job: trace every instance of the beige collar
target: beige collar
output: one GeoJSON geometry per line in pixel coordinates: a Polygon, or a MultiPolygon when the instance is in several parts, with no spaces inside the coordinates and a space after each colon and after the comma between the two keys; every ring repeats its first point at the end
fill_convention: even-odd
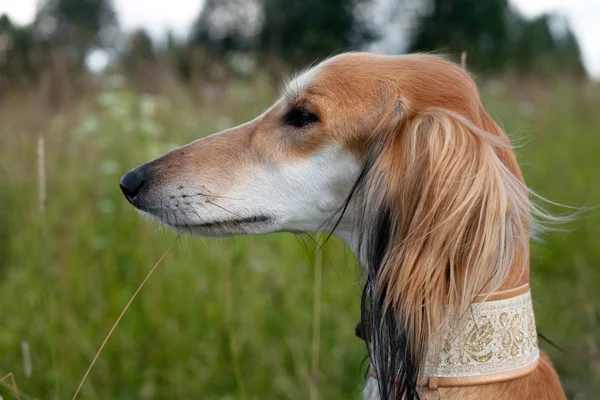
{"type": "MultiPolygon", "coordinates": [[[[458,326],[453,318],[448,318],[441,339],[441,349],[427,357],[419,383],[433,389],[444,387],[469,386],[511,380],[528,374],[536,368],[539,356],[536,330],[529,284],[517,288],[478,297],[463,318],[469,318],[458,326]]],[[[375,377],[374,370],[370,369],[371,376],[375,377]]]]}

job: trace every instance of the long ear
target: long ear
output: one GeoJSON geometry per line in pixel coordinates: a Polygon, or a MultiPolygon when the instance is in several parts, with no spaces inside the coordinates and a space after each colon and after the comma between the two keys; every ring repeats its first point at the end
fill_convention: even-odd
{"type": "Polygon", "coordinates": [[[521,273],[525,271],[528,250],[530,207],[527,188],[522,182],[516,165],[506,166],[515,160],[506,137],[485,131],[457,113],[443,109],[430,109],[391,125],[368,155],[356,192],[364,211],[359,217],[360,231],[364,233],[359,251],[368,271],[362,306],[364,328],[371,333],[371,358],[379,379],[381,398],[417,398],[417,379],[428,350],[447,314],[462,315],[477,294],[495,290],[503,283],[512,269],[521,273]]]}

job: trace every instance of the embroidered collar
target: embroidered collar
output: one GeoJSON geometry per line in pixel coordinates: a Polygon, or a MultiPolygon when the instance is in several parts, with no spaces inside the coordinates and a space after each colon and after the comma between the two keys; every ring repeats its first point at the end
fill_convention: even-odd
{"type": "MultiPolygon", "coordinates": [[[[426,360],[419,383],[433,389],[441,387],[469,386],[511,380],[525,375],[533,371],[538,364],[539,352],[531,295],[528,284],[517,288],[491,294],[485,297],[479,296],[462,319],[467,318],[458,325],[453,317],[447,319],[441,338],[441,349],[431,354],[426,360]]],[[[372,368],[371,376],[376,377],[372,368]]]]}

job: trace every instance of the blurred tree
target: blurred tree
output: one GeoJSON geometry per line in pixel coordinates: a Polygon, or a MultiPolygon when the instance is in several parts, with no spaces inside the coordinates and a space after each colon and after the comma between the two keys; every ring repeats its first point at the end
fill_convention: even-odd
{"type": "MultiPolygon", "coordinates": [[[[469,69],[482,72],[500,72],[510,68],[519,74],[548,76],[554,74],[567,72],[576,76],[585,76],[585,70],[581,61],[579,46],[565,19],[561,19],[562,35],[551,28],[553,19],[546,15],[531,20],[527,20],[510,7],[507,0],[428,0],[426,4],[425,10],[417,20],[409,51],[438,51],[445,54],[456,55],[467,50],[469,69]]],[[[402,0],[413,4],[415,0],[402,0]]]]}
{"type": "Polygon", "coordinates": [[[253,48],[258,25],[259,5],[256,0],[206,0],[198,17],[193,24],[189,37],[188,44],[179,60],[179,68],[183,75],[188,78],[200,75],[212,81],[224,81],[232,71],[226,60],[229,54],[236,52],[249,53],[253,48]]]}
{"type": "Polygon", "coordinates": [[[184,80],[191,81],[199,78],[216,83],[224,84],[232,72],[232,68],[227,61],[229,54],[236,52],[242,52],[249,53],[253,48],[253,40],[258,22],[258,5],[257,0],[206,0],[198,16],[192,25],[186,45],[180,46],[171,36],[168,54],[171,60],[175,61],[177,71],[184,80]]]}
{"type": "Polygon", "coordinates": [[[172,30],[168,30],[166,36],[166,50],[167,54],[171,54],[172,53],[177,52],[180,47],[180,44],[172,30]]]}
{"type": "Polygon", "coordinates": [[[5,13],[0,16],[0,74],[7,68],[8,62],[8,54],[11,49],[13,44],[12,42],[13,30],[14,28],[10,19],[5,13]]]}
{"type": "Polygon", "coordinates": [[[127,49],[125,52],[125,59],[126,65],[129,65],[139,61],[153,61],[155,58],[155,52],[152,40],[148,33],[143,29],[138,29],[132,33],[129,37],[127,45],[127,49]]]}
{"type": "Polygon", "coordinates": [[[9,30],[13,27],[9,17],[5,14],[0,15],[0,34],[2,34],[9,30]]]}
{"type": "Polygon", "coordinates": [[[258,22],[258,4],[253,0],[206,0],[199,16],[192,26],[189,42],[194,45],[203,45],[210,53],[222,55],[231,51],[249,51],[252,47],[252,39],[255,33],[258,22]]]}
{"type": "Polygon", "coordinates": [[[185,42],[185,40],[179,40],[170,29],[166,34],[166,44],[165,51],[160,54],[163,58],[169,69],[177,75],[177,76],[185,81],[191,81],[193,73],[189,55],[192,45],[185,42]]]}
{"type": "Polygon", "coordinates": [[[339,51],[358,48],[376,39],[378,35],[362,16],[360,12],[373,4],[374,0],[263,0],[263,6],[262,27],[259,38],[259,46],[262,54],[268,58],[274,57],[297,66],[303,64],[321,59],[339,51]]]}
{"type": "Polygon", "coordinates": [[[81,67],[88,52],[92,47],[106,47],[115,31],[117,26],[116,15],[111,0],[42,0],[35,23],[37,36],[52,46],[68,46],[70,61],[81,67]]]}
{"type": "Polygon", "coordinates": [[[567,29],[563,38],[559,38],[559,52],[558,52],[560,64],[565,68],[565,71],[570,73],[575,76],[583,77],[587,76],[587,72],[583,63],[579,43],[570,27],[567,26],[567,29]]]}
{"type": "Polygon", "coordinates": [[[502,68],[509,52],[510,40],[507,17],[510,13],[509,5],[507,0],[433,0],[429,2],[427,10],[418,20],[413,39],[409,51],[428,51],[433,50],[453,54],[460,54],[463,50],[468,52],[469,67],[481,70],[498,70],[502,68]]]}
{"type": "Polygon", "coordinates": [[[141,91],[146,92],[154,92],[157,88],[157,74],[159,67],[156,51],[150,35],[143,29],[138,29],[129,36],[126,49],[122,55],[122,62],[124,70],[133,84],[141,91]]]}
{"type": "Polygon", "coordinates": [[[521,20],[515,37],[511,62],[516,65],[520,73],[528,75],[538,75],[547,77],[557,74],[567,74],[577,77],[585,76],[586,72],[581,60],[579,45],[566,20],[560,17],[545,14],[532,20],[521,20]],[[551,29],[554,24],[555,29],[551,29]]]}
{"type": "Polygon", "coordinates": [[[34,36],[30,27],[22,27],[13,24],[7,14],[0,16],[0,80],[4,81],[4,86],[10,82],[12,85],[19,84],[24,82],[33,83],[37,82],[42,64],[36,55],[38,49],[34,36]]]}

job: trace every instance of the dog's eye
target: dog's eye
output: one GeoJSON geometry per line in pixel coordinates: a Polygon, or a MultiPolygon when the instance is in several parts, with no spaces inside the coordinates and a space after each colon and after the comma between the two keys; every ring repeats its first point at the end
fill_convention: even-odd
{"type": "Polygon", "coordinates": [[[284,117],[284,124],[295,127],[300,128],[304,127],[314,122],[318,122],[318,118],[316,114],[309,112],[305,110],[297,109],[291,109],[284,117]]]}

